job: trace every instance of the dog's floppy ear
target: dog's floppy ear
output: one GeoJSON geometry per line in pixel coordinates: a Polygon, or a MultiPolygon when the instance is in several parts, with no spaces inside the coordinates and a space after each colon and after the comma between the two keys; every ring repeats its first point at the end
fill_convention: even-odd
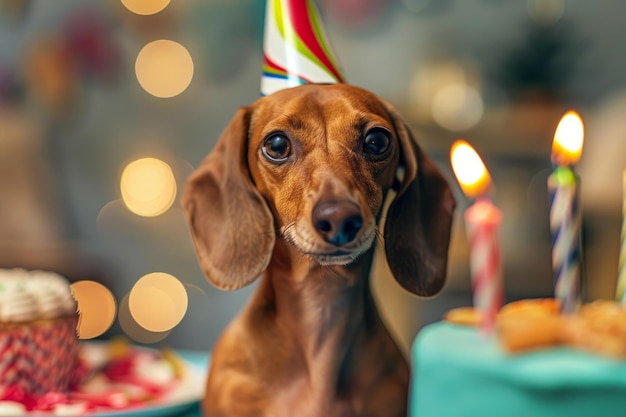
{"type": "Polygon", "coordinates": [[[250,117],[250,110],[241,108],[222,133],[215,147],[188,180],[183,197],[183,206],[190,226],[197,255],[203,271],[209,280],[218,288],[228,290],[240,288],[254,281],[268,265],[273,247],[275,236],[272,216],[266,202],[252,183],[247,163],[246,150],[250,117]]]}
{"type": "Polygon", "coordinates": [[[445,282],[453,213],[456,204],[448,183],[435,164],[420,148],[415,141],[408,127],[393,108],[386,102],[388,112],[393,120],[402,151],[400,161],[404,168],[404,175],[401,186],[387,213],[384,232],[386,256],[391,270],[398,283],[408,291],[421,296],[431,296],[440,291],[445,282]]]}

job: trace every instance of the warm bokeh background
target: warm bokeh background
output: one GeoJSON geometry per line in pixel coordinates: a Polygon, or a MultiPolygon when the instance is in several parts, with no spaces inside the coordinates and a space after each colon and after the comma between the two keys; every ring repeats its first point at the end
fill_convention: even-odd
{"type": "MultiPolygon", "coordinates": [[[[74,281],[96,281],[76,287],[84,295],[83,308],[103,321],[84,329],[85,335],[106,337],[123,332],[139,342],[167,344],[183,348],[209,349],[222,329],[246,299],[254,287],[227,294],[215,289],[200,274],[179,202],[186,178],[209,150],[236,109],[259,98],[264,0],[90,0],[0,0],[0,266],[54,269],[74,281]],[[147,2],[154,8],[136,13],[128,10],[147,2]]],[[[447,151],[454,140],[461,137],[473,143],[491,171],[504,217],[501,233],[508,298],[548,295],[552,292],[546,178],[550,169],[550,147],[555,127],[564,111],[576,108],[586,123],[586,142],[579,170],[583,183],[585,279],[586,299],[614,297],[621,218],[621,174],[626,165],[626,57],[623,53],[625,2],[612,0],[318,0],[331,42],[348,80],[390,100],[410,123],[424,148],[452,180],[447,151]]],[[[470,303],[466,238],[460,216],[455,223],[448,285],[439,297],[421,301],[400,289],[379,261],[373,282],[383,313],[406,348],[422,324],[438,319],[448,307],[470,303]]],[[[453,180],[460,211],[469,204],[453,180]]]]}

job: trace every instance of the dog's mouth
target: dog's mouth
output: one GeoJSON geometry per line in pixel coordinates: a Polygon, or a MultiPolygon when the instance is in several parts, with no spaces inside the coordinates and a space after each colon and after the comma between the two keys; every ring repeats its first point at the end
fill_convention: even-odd
{"type": "Polygon", "coordinates": [[[304,253],[312,258],[321,265],[346,265],[351,263],[356,260],[363,251],[353,252],[340,250],[329,253],[304,253]]]}
{"type": "Polygon", "coordinates": [[[319,264],[324,266],[337,265],[346,265],[355,261],[372,246],[376,232],[375,228],[371,228],[368,233],[364,233],[362,237],[339,248],[333,247],[306,233],[299,233],[293,223],[282,230],[285,240],[292,245],[303,254],[319,264]]]}

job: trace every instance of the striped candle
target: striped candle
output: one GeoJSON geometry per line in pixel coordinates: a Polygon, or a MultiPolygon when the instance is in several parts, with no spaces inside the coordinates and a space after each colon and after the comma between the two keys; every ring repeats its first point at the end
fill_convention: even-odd
{"type": "Polygon", "coordinates": [[[492,334],[495,327],[496,317],[503,301],[502,276],[500,247],[498,234],[502,216],[500,211],[493,203],[489,196],[493,189],[490,175],[484,163],[478,154],[470,144],[463,140],[457,140],[452,146],[450,154],[451,164],[455,175],[464,193],[470,198],[477,199],[464,211],[464,217],[469,245],[470,269],[472,285],[473,303],[476,310],[481,313],[480,329],[485,336],[492,334]]]}
{"type": "Polygon", "coordinates": [[[269,95],[279,90],[309,83],[333,83],[344,82],[339,66],[333,57],[329,43],[326,38],[323,27],[318,17],[318,12],[313,0],[267,0],[264,35],[264,61],[261,85],[261,95],[269,95]]]}
{"type": "Polygon", "coordinates": [[[623,172],[623,193],[622,216],[621,240],[619,256],[617,287],[617,298],[622,304],[626,304],[626,169],[623,172]]]}
{"type": "Polygon", "coordinates": [[[580,230],[581,226],[580,187],[580,181],[573,169],[581,158],[584,140],[584,127],[581,117],[574,111],[568,111],[562,117],[556,129],[552,145],[551,161],[554,167],[553,171],[548,178],[548,187],[550,207],[550,229],[552,237],[552,262],[554,278],[554,295],[561,303],[563,313],[573,313],[581,302],[580,290],[581,284],[581,243],[580,230]]]}
{"type": "Polygon", "coordinates": [[[497,314],[503,301],[501,257],[498,233],[501,220],[501,212],[489,199],[484,197],[479,199],[464,212],[464,217],[470,250],[470,269],[472,282],[473,302],[474,306],[482,315],[480,326],[482,332],[487,335],[491,334],[494,328],[497,314]]]}
{"type": "Polygon", "coordinates": [[[555,297],[561,301],[563,313],[571,313],[576,310],[580,302],[581,243],[580,238],[581,214],[579,192],[580,181],[572,169],[564,166],[556,167],[548,179],[548,186],[550,206],[550,227],[552,239],[552,262],[554,278],[554,287],[555,297]]]}

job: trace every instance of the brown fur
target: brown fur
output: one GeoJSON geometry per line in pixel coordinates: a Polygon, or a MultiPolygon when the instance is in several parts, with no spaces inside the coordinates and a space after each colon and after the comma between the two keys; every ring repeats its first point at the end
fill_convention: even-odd
{"type": "Polygon", "coordinates": [[[424,155],[393,108],[380,98],[358,87],[339,85],[308,85],[276,92],[238,111],[212,151],[189,180],[183,199],[199,261],[209,280],[220,289],[237,289],[262,277],[258,288],[238,317],[226,329],[214,348],[203,407],[206,417],[267,416],[337,417],[342,416],[396,417],[406,415],[409,374],[408,364],[382,323],[370,291],[369,272],[385,195],[393,185],[398,167],[405,168],[398,192],[388,211],[384,233],[387,260],[398,283],[416,295],[429,296],[438,292],[444,284],[454,200],[447,183],[431,160],[424,155]],[[342,256],[332,254],[339,248],[325,241],[311,220],[316,204],[323,202],[332,205],[338,201],[359,208],[364,223],[355,238],[341,246],[342,256]],[[270,163],[261,151],[265,137],[278,131],[290,138],[293,151],[283,164],[270,163]],[[373,158],[363,151],[363,135],[374,126],[391,132],[391,148],[383,158],[373,158]]]}

